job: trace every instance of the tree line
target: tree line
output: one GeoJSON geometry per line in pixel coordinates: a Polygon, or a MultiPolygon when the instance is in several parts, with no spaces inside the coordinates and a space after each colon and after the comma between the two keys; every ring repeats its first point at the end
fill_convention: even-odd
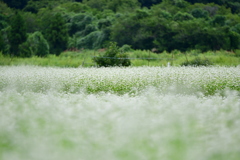
{"type": "Polygon", "coordinates": [[[0,0],[0,51],[4,54],[15,56],[29,57],[34,56],[45,56],[49,54],[59,55],[63,50],[92,49],[104,48],[113,42],[120,46],[128,45],[135,49],[153,50],[158,52],[178,50],[185,51],[195,49],[202,51],[213,50],[232,50],[239,49],[240,45],[240,4],[239,0],[148,0],[0,0]]]}

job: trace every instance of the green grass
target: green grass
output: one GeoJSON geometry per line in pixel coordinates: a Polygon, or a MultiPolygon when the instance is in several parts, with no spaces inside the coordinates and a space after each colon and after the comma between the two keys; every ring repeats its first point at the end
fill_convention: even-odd
{"type": "MultiPolygon", "coordinates": [[[[211,51],[204,53],[198,53],[200,52],[195,50],[187,52],[184,54],[178,51],[174,51],[171,53],[164,52],[159,54],[156,54],[148,51],[140,50],[136,50],[127,53],[132,62],[132,66],[167,66],[169,62],[170,66],[179,66],[186,61],[190,61],[198,57],[202,59],[209,59],[214,65],[221,66],[236,66],[240,65],[240,57],[237,55],[238,51],[236,51],[236,54],[231,52],[223,51],[211,52],[211,51]],[[149,60],[145,58],[153,58],[149,60]]],[[[72,67],[76,68],[80,66],[87,67],[96,66],[93,60],[93,56],[98,56],[102,54],[96,51],[90,50],[84,50],[80,52],[64,52],[59,56],[50,55],[46,57],[42,58],[38,57],[25,58],[21,58],[5,56],[0,55],[0,65],[26,65],[47,66],[68,67],[72,67]]]]}
{"type": "Polygon", "coordinates": [[[132,60],[133,67],[134,66],[167,66],[169,62],[172,66],[179,66],[183,63],[187,61],[191,61],[198,57],[199,58],[205,60],[203,59],[208,59],[214,64],[212,65],[221,66],[236,66],[240,65],[240,58],[236,56],[236,54],[231,52],[223,51],[219,51],[215,52],[211,51],[205,53],[201,53],[198,51],[193,50],[185,53],[182,53],[178,51],[174,51],[171,53],[164,52],[159,54],[151,53],[153,52],[143,51],[136,51],[130,52],[128,53],[130,57],[137,58],[156,58],[154,61],[154,59],[147,61],[149,60],[132,60]]]}

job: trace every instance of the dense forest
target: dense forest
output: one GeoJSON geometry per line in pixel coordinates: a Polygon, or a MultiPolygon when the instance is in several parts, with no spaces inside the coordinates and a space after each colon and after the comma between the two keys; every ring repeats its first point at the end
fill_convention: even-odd
{"type": "Polygon", "coordinates": [[[233,51],[240,48],[240,0],[0,0],[0,53],[7,55],[26,57],[37,56],[44,56],[48,54],[52,54],[59,55],[62,51],[67,50],[96,49],[105,48],[110,42],[116,42],[118,46],[128,45],[135,49],[153,50],[159,52],[176,50],[185,51],[195,49],[202,51],[215,50],[229,50],[233,51]]]}

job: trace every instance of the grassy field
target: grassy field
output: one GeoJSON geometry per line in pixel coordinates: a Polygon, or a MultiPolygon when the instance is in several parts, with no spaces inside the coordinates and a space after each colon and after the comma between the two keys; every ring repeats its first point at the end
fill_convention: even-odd
{"type": "MultiPolygon", "coordinates": [[[[126,52],[130,59],[131,57],[132,66],[166,66],[169,64],[173,66],[179,66],[183,63],[187,61],[191,61],[197,58],[199,58],[203,60],[207,59],[211,61],[213,65],[220,66],[236,66],[240,65],[240,57],[239,55],[240,51],[236,51],[236,53],[224,51],[220,51],[214,52],[210,51],[205,53],[201,53],[195,50],[184,53],[178,51],[174,51],[170,53],[165,52],[158,54],[147,51],[139,50],[134,50],[136,51],[126,52]]],[[[101,52],[90,50],[84,50],[79,52],[64,52],[59,56],[50,55],[44,58],[37,57],[25,58],[14,57],[4,56],[0,54],[0,65],[4,66],[5,65],[28,65],[47,66],[68,67],[72,67],[76,68],[80,66],[89,67],[96,66],[93,60],[93,56],[98,56],[104,54],[101,52]]]]}
{"type": "Polygon", "coordinates": [[[101,159],[108,160],[144,160],[148,159],[177,160],[240,160],[240,67],[139,67],[117,68],[68,68],[25,66],[5,66],[0,68],[0,160],[14,159],[19,160],[40,160],[44,159],[55,160],[64,160],[69,159],[74,160],[85,159],[97,160],[101,159]]]}

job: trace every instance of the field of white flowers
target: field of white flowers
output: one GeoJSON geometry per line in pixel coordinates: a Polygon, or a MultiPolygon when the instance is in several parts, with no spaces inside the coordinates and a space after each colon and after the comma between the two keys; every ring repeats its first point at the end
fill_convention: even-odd
{"type": "Polygon", "coordinates": [[[28,66],[11,66],[9,67],[0,67],[0,160],[64,160],[68,159],[75,160],[156,160],[240,160],[240,67],[141,67],[119,68],[51,68],[28,66]]]}

